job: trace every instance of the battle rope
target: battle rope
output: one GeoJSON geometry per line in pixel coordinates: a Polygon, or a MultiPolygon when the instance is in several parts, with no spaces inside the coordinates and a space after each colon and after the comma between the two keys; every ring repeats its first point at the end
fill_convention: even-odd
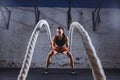
{"type": "Polygon", "coordinates": [[[86,52],[88,56],[90,65],[91,65],[93,75],[94,79],[95,80],[106,80],[106,76],[105,75],[100,61],[98,57],[97,56],[96,52],[93,46],[89,36],[87,32],[85,30],[82,25],[77,22],[73,22],[70,27],[70,32],[69,30],[70,36],[70,42],[71,40],[70,44],[70,48],[71,50],[72,41],[72,37],[73,31],[75,27],[79,30],[82,40],[84,44],[84,46],[86,50],[86,52]]]}
{"type": "MultiPolygon", "coordinates": [[[[72,44],[72,34],[75,26],[79,31],[81,36],[86,50],[88,57],[89,58],[92,69],[93,77],[94,75],[94,80],[106,80],[106,78],[99,59],[97,56],[94,48],[88,35],[88,34],[82,26],[82,24],[81,26],[78,22],[74,22],[71,24],[70,31],[70,36],[71,46],[72,44]]],[[[20,73],[17,80],[25,80],[27,76],[31,62],[34,50],[35,45],[38,35],[40,31],[40,29],[44,24],[46,27],[47,31],[49,35],[49,39],[51,40],[51,34],[48,23],[46,23],[48,22],[44,20],[40,20],[33,31],[32,35],[29,41],[29,43],[27,47],[26,53],[23,63],[20,73]]]]}
{"type": "Polygon", "coordinates": [[[27,76],[31,62],[34,50],[38,35],[40,31],[40,28],[42,28],[44,24],[47,30],[48,36],[49,34],[49,38],[51,41],[51,33],[49,27],[49,25],[46,20],[40,20],[34,29],[28,44],[25,56],[22,67],[17,80],[25,80],[27,76]]]}

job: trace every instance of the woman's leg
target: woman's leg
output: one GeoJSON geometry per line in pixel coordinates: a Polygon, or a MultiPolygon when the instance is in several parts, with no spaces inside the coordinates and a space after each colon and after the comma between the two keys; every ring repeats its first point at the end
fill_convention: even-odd
{"type": "Polygon", "coordinates": [[[66,53],[69,58],[69,62],[71,67],[72,67],[73,70],[74,68],[74,63],[72,55],[70,51],[66,51],[68,52],[66,53]]]}
{"type": "Polygon", "coordinates": [[[68,56],[70,65],[72,69],[72,74],[76,74],[74,71],[74,62],[73,57],[70,51],[65,51],[62,53],[68,56]]]}
{"type": "Polygon", "coordinates": [[[50,65],[51,57],[56,53],[52,50],[51,50],[48,55],[46,61],[45,69],[48,69],[49,63],[50,65]]]}

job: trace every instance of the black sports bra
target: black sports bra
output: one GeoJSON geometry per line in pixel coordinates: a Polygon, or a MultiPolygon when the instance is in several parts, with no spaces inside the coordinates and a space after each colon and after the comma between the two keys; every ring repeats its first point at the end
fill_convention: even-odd
{"type": "Polygon", "coordinates": [[[66,37],[64,33],[62,39],[59,39],[59,38],[56,34],[55,39],[55,44],[60,47],[63,47],[64,46],[66,42],[66,37]]]}

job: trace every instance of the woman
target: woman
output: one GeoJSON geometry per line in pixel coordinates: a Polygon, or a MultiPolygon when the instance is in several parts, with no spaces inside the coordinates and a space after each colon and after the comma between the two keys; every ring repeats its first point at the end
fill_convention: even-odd
{"type": "Polygon", "coordinates": [[[69,59],[70,64],[72,68],[72,74],[75,74],[74,69],[74,64],[72,55],[69,49],[69,38],[64,34],[64,30],[63,27],[58,27],[57,30],[57,35],[53,36],[51,43],[51,48],[52,48],[47,57],[46,61],[45,70],[45,74],[49,73],[47,71],[47,70],[50,63],[51,57],[56,54],[61,53],[67,55],[69,59]]]}

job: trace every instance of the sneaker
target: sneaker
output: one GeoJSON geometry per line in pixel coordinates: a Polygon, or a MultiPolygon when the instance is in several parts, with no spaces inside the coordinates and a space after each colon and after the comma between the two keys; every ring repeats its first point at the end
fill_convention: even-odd
{"type": "Polygon", "coordinates": [[[46,71],[43,73],[48,74],[48,72],[46,71]]]}
{"type": "Polygon", "coordinates": [[[74,70],[72,70],[71,74],[74,75],[76,74],[74,70]]]}
{"type": "Polygon", "coordinates": [[[48,72],[46,68],[44,74],[48,74],[48,72]]]}

